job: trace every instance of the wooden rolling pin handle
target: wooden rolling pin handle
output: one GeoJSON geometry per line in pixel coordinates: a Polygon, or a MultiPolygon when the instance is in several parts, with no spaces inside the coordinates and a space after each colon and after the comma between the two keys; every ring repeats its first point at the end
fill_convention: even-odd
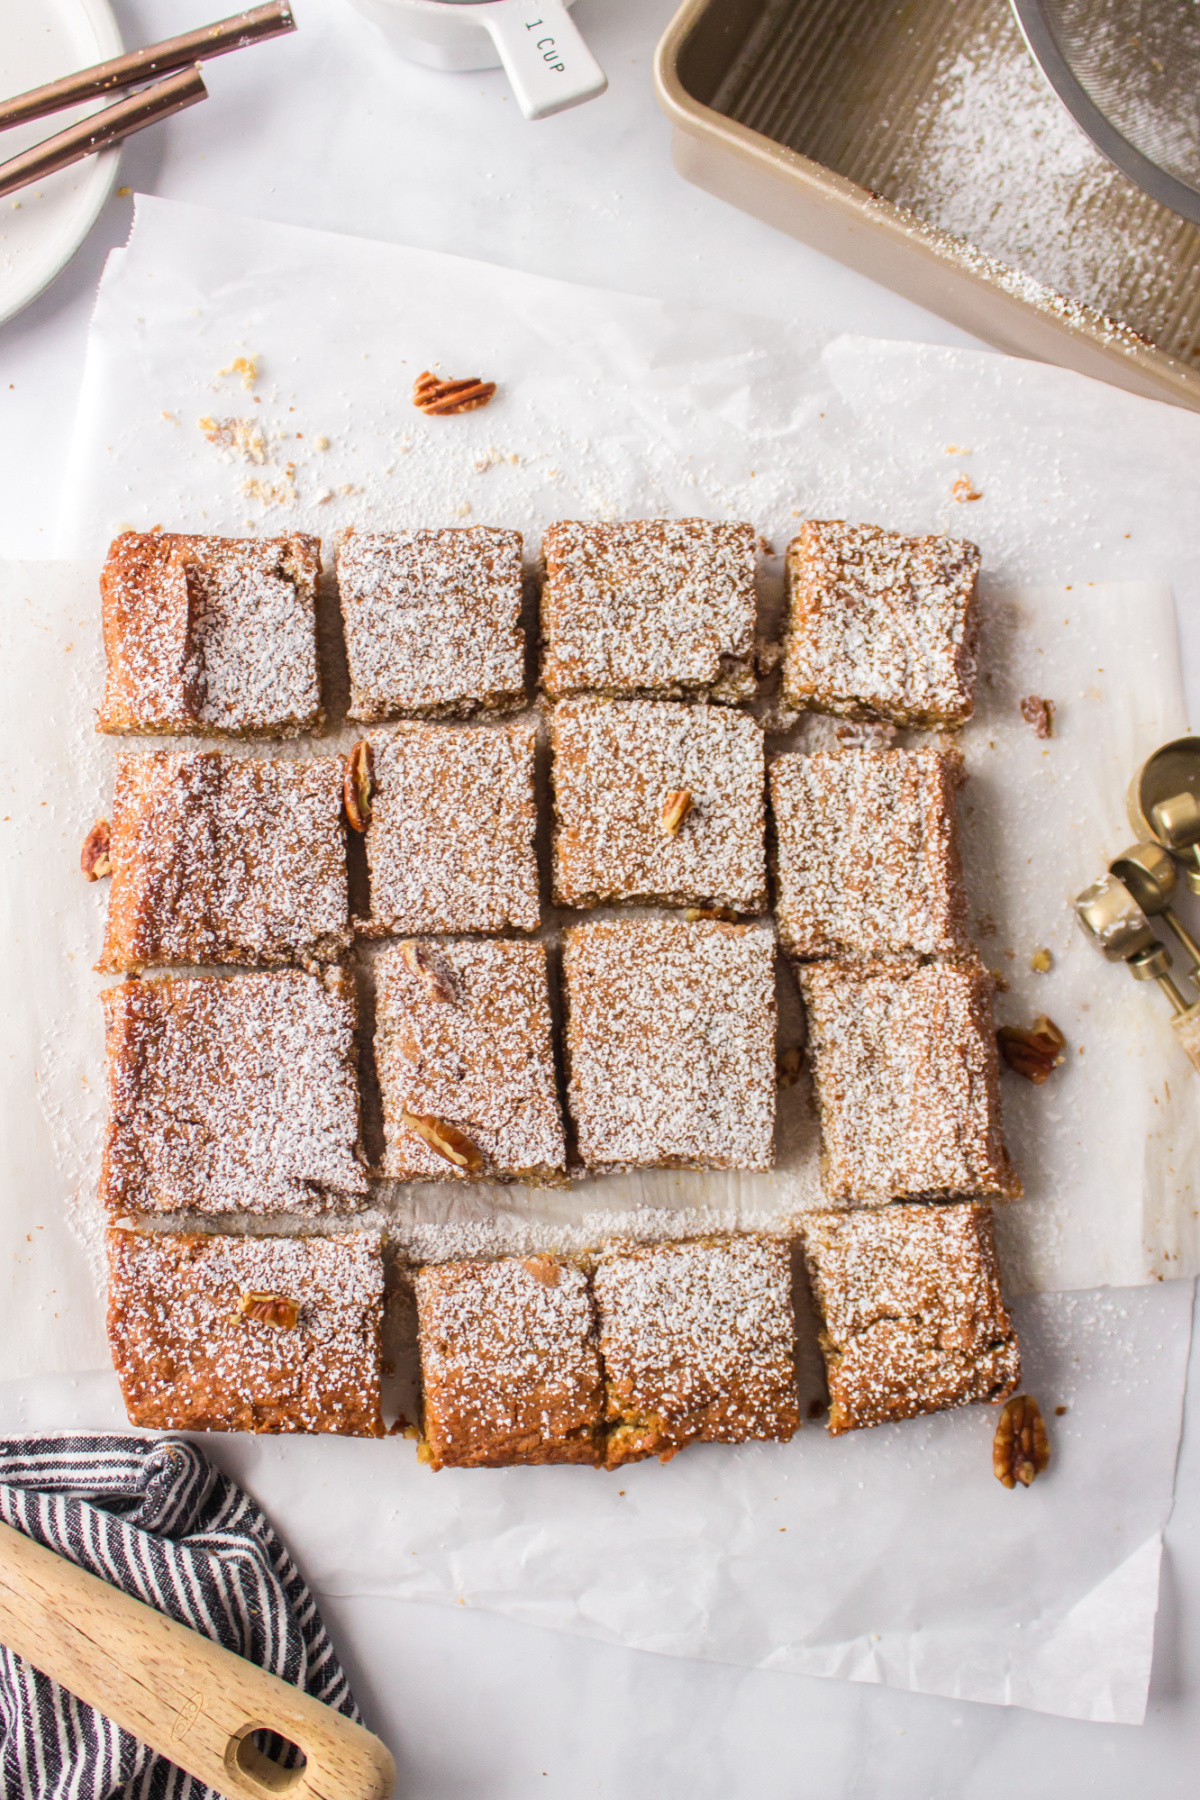
{"type": "Polygon", "coordinates": [[[394,1758],[378,1738],[310,1696],[0,1523],[0,1641],[69,1691],[187,1771],[232,1800],[389,1800],[395,1783],[394,1758]],[[271,1730],[300,1747],[306,1760],[303,1768],[288,1769],[262,1755],[251,1740],[258,1730],[271,1730]]]}

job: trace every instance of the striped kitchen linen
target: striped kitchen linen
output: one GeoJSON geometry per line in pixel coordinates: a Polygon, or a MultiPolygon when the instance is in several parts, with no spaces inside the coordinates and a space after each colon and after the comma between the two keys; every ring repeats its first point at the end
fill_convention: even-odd
{"type": "MultiPolygon", "coordinates": [[[[80,1566],[277,1675],[357,1722],[359,1714],[314,1602],[292,1559],[257,1504],[188,1441],[114,1435],[0,1439],[0,1519],[80,1566]]],[[[0,1800],[216,1800],[214,1789],[180,1770],[11,1652],[0,1646],[0,1800]]]]}

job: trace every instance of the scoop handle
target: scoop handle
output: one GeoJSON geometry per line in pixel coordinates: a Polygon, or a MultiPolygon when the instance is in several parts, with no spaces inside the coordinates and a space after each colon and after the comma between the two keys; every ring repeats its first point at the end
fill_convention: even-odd
{"type": "Polygon", "coordinates": [[[471,12],[490,32],[525,118],[537,121],[604,93],[608,81],[570,18],[563,0],[491,0],[491,4],[474,7],[471,12]]]}
{"type": "Polygon", "coordinates": [[[83,1701],[231,1800],[390,1800],[395,1782],[394,1758],[378,1738],[314,1698],[0,1523],[0,1641],[83,1701]],[[266,1728],[298,1745],[307,1759],[303,1768],[287,1770],[258,1751],[252,1734],[266,1728]]]}

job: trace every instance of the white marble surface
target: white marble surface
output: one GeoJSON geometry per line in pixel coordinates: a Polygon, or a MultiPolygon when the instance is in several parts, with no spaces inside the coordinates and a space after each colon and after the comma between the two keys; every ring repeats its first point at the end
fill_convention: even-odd
{"type": "MultiPolygon", "coordinates": [[[[212,65],[209,101],[127,148],[121,184],[234,211],[445,249],[575,280],[690,301],[708,301],[887,336],[967,344],[954,329],[686,186],[670,170],[667,129],[652,100],[649,59],[672,0],[579,0],[577,14],[611,80],[607,97],[534,127],[521,120],[499,74],[444,76],[392,61],[370,26],[340,0],[297,0],[302,31],[292,40],[212,65]]],[[[1026,1800],[1079,1795],[1116,1800],[1136,1787],[1163,1800],[1193,1792],[1200,1723],[1200,1438],[1194,1414],[1181,1454],[1176,1512],[1170,1527],[1150,1713],[1145,1727],[1089,1726],[1008,1709],[968,1706],[867,1688],[640,1655],[470,1612],[379,1600],[326,1600],[326,1613],[372,1722],[397,1749],[401,1793],[416,1800],[595,1795],[607,1799],[871,1794],[873,1800],[995,1800],[1019,1790],[1026,1800]]],[[[105,252],[127,232],[128,202],[114,198],[75,264],[26,314],[0,329],[0,555],[48,555],[92,298],[105,252]]],[[[194,0],[116,5],[130,45],[197,23],[194,0]]],[[[28,1394],[29,1426],[57,1410],[48,1394],[28,1394]]]]}

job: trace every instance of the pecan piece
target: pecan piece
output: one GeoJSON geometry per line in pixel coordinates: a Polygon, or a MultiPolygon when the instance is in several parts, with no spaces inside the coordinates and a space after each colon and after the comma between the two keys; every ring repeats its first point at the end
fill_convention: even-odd
{"type": "Polygon", "coordinates": [[[407,971],[422,981],[430,999],[437,1002],[452,1002],[456,996],[444,972],[437,967],[427,947],[412,939],[403,941],[400,947],[401,958],[407,971]]]}
{"type": "Polygon", "coordinates": [[[665,796],[660,815],[660,827],[664,834],[672,837],[676,835],[692,807],[692,796],[689,790],[671,790],[665,796]]]}
{"type": "Polygon", "coordinates": [[[428,415],[447,416],[477,409],[486,405],[496,393],[497,383],[485,382],[479,377],[460,379],[442,379],[425,370],[415,381],[413,391],[413,404],[428,415]]]}
{"type": "Polygon", "coordinates": [[[1022,718],[1034,731],[1037,738],[1047,740],[1054,736],[1054,717],[1055,707],[1053,702],[1035,695],[1028,695],[1020,701],[1020,709],[1022,718]]]}
{"type": "Polygon", "coordinates": [[[96,821],[84,841],[80,861],[82,871],[88,881],[92,882],[112,875],[110,828],[108,820],[101,819],[96,821]]]}
{"type": "Polygon", "coordinates": [[[344,781],[344,801],[348,821],[354,831],[364,833],[371,820],[374,787],[373,776],[373,752],[369,741],[364,739],[355,744],[349,755],[344,781]]]}
{"type": "Polygon", "coordinates": [[[560,1265],[554,1257],[546,1254],[540,1254],[522,1259],[524,1268],[535,1279],[543,1285],[550,1286],[558,1286],[560,1279],[560,1265]]]}
{"type": "Polygon", "coordinates": [[[1047,1467],[1050,1459],[1050,1448],[1046,1427],[1037,1402],[1032,1396],[1018,1395],[1008,1400],[1003,1407],[993,1440],[993,1467],[996,1478],[1009,1490],[1019,1483],[1027,1488],[1047,1467]]]}
{"type": "Polygon", "coordinates": [[[454,1125],[434,1115],[414,1114],[402,1108],[401,1121],[405,1127],[423,1140],[433,1151],[456,1167],[475,1173],[484,1166],[484,1158],[478,1147],[454,1125]]]}
{"type": "Polygon", "coordinates": [[[286,1330],[296,1329],[299,1319],[299,1303],[296,1299],[278,1294],[249,1291],[239,1297],[238,1316],[286,1330]]]}
{"type": "Polygon", "coordinates": [[[1039,1015],[1030,1029],[1008,1026],[1000,1028],[996,1035],[1000,1054],[1009,1067],[1036,1085],[1043,1084],[1055,1068],[1064,1062],[1066,1041],[1060,1030],[1044,1015],[1039,1015]]]}

